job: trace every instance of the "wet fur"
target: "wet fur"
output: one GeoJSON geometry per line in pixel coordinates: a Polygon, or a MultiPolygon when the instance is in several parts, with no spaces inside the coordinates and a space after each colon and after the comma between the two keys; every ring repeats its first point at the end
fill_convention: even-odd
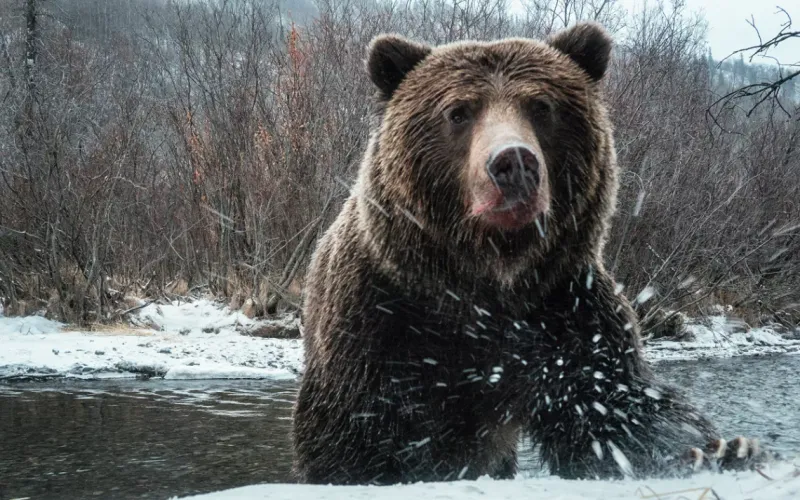
{"type": "Polygon", "coordinates": [[[602,265],[604,243],[616,200],[617,172],[611,128],[597,83],[604,73],[607,36],[595,26],[581,25],[574,32],[557,35],[549,44],[527,40],[456,44],[432,49],[397,39],[380,39],[373,44],[368,69],[378,89],[373,130],[357,183],[339,215],[320,241],[309,270],[303,315],[306,365],[295,410],[296,471],[303,482],[340,484],[387,483],[515,475],[518,438],[528,435],[553,473],[566,477],[649,475],[660,471],[680,453],[718,437],[711,424],[672,389],[657,383],[643,359],[635,314],[602,265]],[[555,121],[536,131],[548,164],[553,199],[544,237],[534,225],[509,235],[466,217],[462,202],[468,190],[460,180],[466,153],[441,133],[440,110],[456,98],[493,96],[492,74],[529,86],[512,92],[545,93],[559,108],[555,121]]]}

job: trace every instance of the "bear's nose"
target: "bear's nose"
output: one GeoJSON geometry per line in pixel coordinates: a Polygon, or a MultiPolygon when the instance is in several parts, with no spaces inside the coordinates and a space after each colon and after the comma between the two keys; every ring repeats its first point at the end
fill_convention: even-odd
{"type": "Polygon", "coordinates": [[[527,146],[522,144],[500,146],[491,154],[486,166],[489,177],[504,196],[506,204],[529,200],[540,183],[540,162],[535,152],[527,146]]]}

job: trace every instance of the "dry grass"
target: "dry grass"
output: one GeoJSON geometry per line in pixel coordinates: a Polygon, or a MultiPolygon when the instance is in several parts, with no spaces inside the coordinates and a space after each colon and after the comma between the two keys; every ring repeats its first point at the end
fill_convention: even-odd
{"type": "Polygon", "coordinates": [[[62,331],[69,332],[90,332],[96,335],[105,336],[133,336],[146,337],[155,335],[153,332],[127,324],[121,323],[108,324],[96,323],[91,323],[81,326],[77,326],[73,325],[62,328],[62,331]]]}

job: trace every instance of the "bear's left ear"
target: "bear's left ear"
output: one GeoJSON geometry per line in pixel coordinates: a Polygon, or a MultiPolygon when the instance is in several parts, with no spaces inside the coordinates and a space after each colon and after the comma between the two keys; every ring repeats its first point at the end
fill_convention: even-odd
{"type": "Polygon", "coordinates": [[[381,90],[382,98],[388,101],[408,73],[418,64],[430,54],[431,48],[427,46],[413,42],[397,35],[381,35],[372,40],[368,49],[367,70],[372,81],[381,90]]]}
{"type": "Polygon", "coordinates": [[[602,79],[609,65],[612,40],[604,28],[596,22],[582,22],[566,30],[559,32],[549,40],[549,44],[567,55],[583,69],[595,82],[602,79]]]}

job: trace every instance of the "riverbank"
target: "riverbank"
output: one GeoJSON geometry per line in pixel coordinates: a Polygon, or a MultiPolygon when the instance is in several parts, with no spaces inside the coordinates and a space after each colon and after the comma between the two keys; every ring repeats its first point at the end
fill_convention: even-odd
{"type": "MultiPolygon", "coordinates": [[[[39,316],[17,317],[0,316],[0,380],[21,380],[55,378],[98,379],[106,378],[159,377],[167,379],[211,379],[244,378],[294,379],[302,372],[302,342],[296,338],[264,338],[291,336],[299,330],[299,318],[290,315],[271,320],[254,320],[210,299],[147,305],[132,315],[129,325],[99,326],[92,331],[78,329],[39,316]]],[[[723,316],[715,316],[697,320],[686,320],[690,341],[661,340],[646,343],[646,355],[652,362],[724,357],[800,353],[800,341],[787,338],[770,328],[747,329],[739,322],[723,316]]]]}
{"type": "Polygon", "coordinates": [[[302,348],[300,339],[262,338],[251,334],[260,331],[285,332],[299,327],[299,320],[292,316],[269,321],[252,319],[208,299],[161,305],[151,304],[138,311],[129,324],[109,327],[99,327],[94,331],[81,330],[39,316],[0,318],[0,380],[24,380],[62,377],[80,379],[159,377],[167,379],[208,379],[249,378],[294,379],[302,367],[302,348]]]}

